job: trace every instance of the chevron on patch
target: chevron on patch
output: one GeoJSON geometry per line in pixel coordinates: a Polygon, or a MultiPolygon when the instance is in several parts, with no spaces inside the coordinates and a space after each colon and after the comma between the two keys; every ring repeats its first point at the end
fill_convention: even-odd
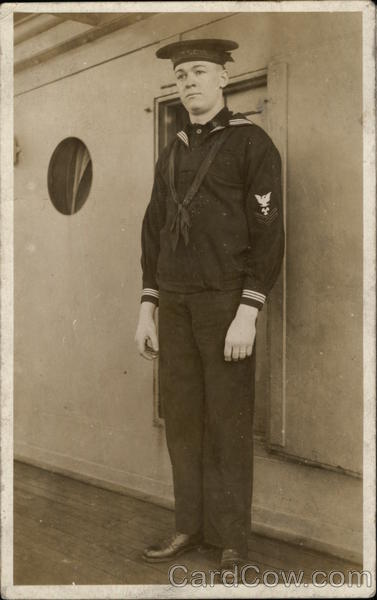
{"type": "Polygon", "coordinates": [[[276,220],[278,214],[278,210],[275,206],[270,212],[266,214],[262,214],[258,212],[255,212],[255,216],[257,221],[260,223],[266,224],[267,225],[271,223],[276,220]]]}

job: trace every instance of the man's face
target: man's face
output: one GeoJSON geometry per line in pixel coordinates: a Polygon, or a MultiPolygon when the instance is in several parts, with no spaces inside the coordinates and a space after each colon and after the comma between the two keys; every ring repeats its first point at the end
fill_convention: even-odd
{"type": "Polygon", "coordinates": [[[193,115],[197,115],[208,112],[216,106],[222,96],[222,89],[226,84],[228,80],[227,73],[222,66],[211,62],[203,61],[193,61],[180,64],[175,68],[175,72],[178,89],[182,103],[188,112],[193,115]]]}

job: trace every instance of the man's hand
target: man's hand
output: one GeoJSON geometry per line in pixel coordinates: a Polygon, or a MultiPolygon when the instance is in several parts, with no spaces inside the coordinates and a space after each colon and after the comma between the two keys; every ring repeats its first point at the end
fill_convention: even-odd
{"type": "Polygon", "coordinates": [[[139,320],[135,336],[135,340],[139,352],[141,356],[148,360],[154,360],[158,355],[158,343],[157,332],[154,317],[156,306],[151,302],[142,302],[140,308],[139,320]]]}
{"type": "Polygon", "coordinates": [[[225,340],[224,355],[225,361],[236,361],[244,359],[247,357],[251,356],[256,332],[256,318],[258,314],[258,310],[257,308],[241,304],[234,319],[230,325],[225,340]]]}

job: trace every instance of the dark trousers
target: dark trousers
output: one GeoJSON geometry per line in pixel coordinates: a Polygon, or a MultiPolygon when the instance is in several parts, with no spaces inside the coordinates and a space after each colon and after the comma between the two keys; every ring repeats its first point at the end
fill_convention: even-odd
{"type": "Polygon", "coordinates": [[[255,356],[236,362],[226,362],[223,357],[226,332],[237,311],[241,295],[240,291],[211,291],[183,294],[160,291],[159,325],[160,361],[160,395],[165,420],[167,444],[172,464],[175,500],[176,530],[185,533],[194,533],[201,530],[207,542],[223,548],[236,548],[242,553],[247,553],[247,538],[250,530],[253,460],[253,438],[252,434],[254,399],[255,356]]]}

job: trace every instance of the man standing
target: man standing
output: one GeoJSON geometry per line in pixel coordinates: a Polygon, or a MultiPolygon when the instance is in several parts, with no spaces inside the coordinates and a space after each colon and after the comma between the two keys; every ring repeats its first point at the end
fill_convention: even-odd
{"type": "Polygon", "coordinates": [[[163,151],[157,163],[152,195],[143,220],[142,235],[143,290],[139,321],[135,338],[140,354],[149,360],[159,355],[160,391],[166,427],[167,444],[172,464],[175,501],[176,531],[167,542],[144,549],[144,559],[151,562],[170,560],[205,542],[222,549],[221,569],[230,569],[247,559],[247,539],[250,530],[253,456],[252,433],[255,362],[254,342],[256,319],[278,275],[284,251],[284,237],[281,192],[281,163],[279,153],[267,134],[241,114],[233,114],[224,106],[223,89],[229,80],[224,64],[232,59],[230,52],[239,45],[229,40],[200,39],[173,43],[157,50],[157,57],[172,60],[180,97],[189,117],[189,123],[163,151]],[[159,341],[156,332],[154,314],[157,304],[159,308],[159,341]]]}

